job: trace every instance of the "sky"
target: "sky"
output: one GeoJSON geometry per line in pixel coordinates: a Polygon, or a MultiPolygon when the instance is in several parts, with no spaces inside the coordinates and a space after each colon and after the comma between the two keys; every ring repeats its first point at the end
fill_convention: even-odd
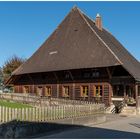
{"type": "Polygon", "coordinates": [[[140,61],[140,2],[77,2],[35,2],[20,2],[22,1],[16,2],[2,2],[1,0],[0,5],[0,67],[3,66],[5,61],[14,55],[24,58],[28,58],[38,49],[61,22],[70,11],[73,6],[75,5],[80,8],[83,12],[93,19],[95,19],[97,12],[102,16],[103,23],[103,27],[110,31],[133,56],[135,56],[138,61],[140,61]]]}

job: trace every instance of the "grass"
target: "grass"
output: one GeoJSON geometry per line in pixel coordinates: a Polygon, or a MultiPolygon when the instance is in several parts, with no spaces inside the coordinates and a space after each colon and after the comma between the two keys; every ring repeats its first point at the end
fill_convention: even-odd
{"type": "Polygon", "coordinates": [[[31,108],[32,106],[25,104],[14,102],[4,100],[0,100],[0,106],[8,107],[13,108],[31,108]]]}

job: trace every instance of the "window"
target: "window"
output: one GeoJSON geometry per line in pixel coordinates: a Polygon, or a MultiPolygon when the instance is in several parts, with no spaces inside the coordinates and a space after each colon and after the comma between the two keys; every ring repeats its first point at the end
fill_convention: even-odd
{"type": "Polygon", "coordinates": [[[45,96],[51,96],[51,87],[49,86],[48,85],[45,89],[45,96]]]}
{"type": "Polygon", "coordinates": [[[63,86],[63,95],[64,97],[68,97],[69,95],[69,86],[63,86]]]}
{"type": "Polygon", "coordinates": [[[95,87],[94,91],[95,95],[94,93],[95,97],[99,97],[102,96],[103,89],[101,85],[95,85],[94,89],[95,87]]]}
{"type": "Polygon", "coordinates": [[[88,97],[89,90],[88,86],[81,86],[81,97],[88,97]]]}
{"type": "Polygon", "coordinates": [[[42,88],[43,87],[38,87],[37,90],[37,95],[42,96],[43,93],[42,90],[43,92],[42,88]]]}
{"type": "Polygon", "coordinates": [[[92,73],[92,77],[95,78],[99,77],[99,72],[97,71],[93,72],[92,73]]]}
{"type": "Polygon", "coordinates": [[[86,72],[84,74],[84,78],[90,78],[90,73],[86,72]]]}
{"type": "Polygon", "coordinates": [[[29,86],[24,86],[23,91],[25,93],[29,93],[29,86]]]}

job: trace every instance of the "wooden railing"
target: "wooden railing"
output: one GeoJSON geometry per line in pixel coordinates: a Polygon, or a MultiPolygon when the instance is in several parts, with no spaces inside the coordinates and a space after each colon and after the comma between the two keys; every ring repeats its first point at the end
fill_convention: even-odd
{"type": "Polygon", "coordinates": [[[14,120],[26,121],[37,122],[43,122],[47,121],[63,119],[70,118],[80,117],[85,116],[99,114],[104,114],[105,110],[104,109],[104,105],[102,104],[90,104],[86,105],[74,105],[56,106],[52,106],[35,108],[14,108],[4,107],[0,106],[0,123],[7,122],[14,120]]]}

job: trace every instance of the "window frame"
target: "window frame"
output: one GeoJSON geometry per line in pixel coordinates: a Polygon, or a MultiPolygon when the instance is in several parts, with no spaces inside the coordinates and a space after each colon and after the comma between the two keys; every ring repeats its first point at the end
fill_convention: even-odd
{"type": "Polygon", "coordinates": [[[42,96],[43,96],[43,86],[37,86],[37,95],[42,96]],[[39,92],[40,88],[42,92],[41,93],[39,92]]]}
{"type": "Polygon", "coordinates": [[[89,88],[90,90],[89,85],[81,85],[80,88],[80,97],[85,97],[83,98],[89,97],[89,88]],[[83,87],[87,87],[87,94],[85,96],[85,93],[83,91],[83,87]]]}
{"type": "Polygon", "coordinates": [[[70,86],[68,85],[63,85],[62,88],[62,96],[65,97],[70,97],[70,86]],[[68,93],[69,94],[65,93],[65,88],[68,87],[68,93]]]}
{"type": "Polygon", "coordinates": [[[93,93],[94,91],[93,96],[96,97],[103,97],[103,93],[104,87],[102,84],[97,84],[93,85],[93,93]],[[98,91],[99,92],[100,90],[100,94],[98,96],[96,92],[98,91]],[[96,88],[97,87],[99,88],[96,88]]]}
{"type": "Polygon", "coordinates": [[[27,93],[30,93],[30,86],[26,85],[23,86],[23,93],[27,94],[27,93]],[[27,92],[27,91],[29,91],[27,92]],[[27,89],[28,89],[28,90],[27,89]]]}
{"type": "Polygon", "coordinates": [[[47,86],[49,85],[45,86],[45,94],[43,94],[47,97],[51,97],[52,95],[52,86],[47,86]],[[47,93],[46,95],[46,89],[49,88],[50,88],[50,93],[49,94],[47,93]]]}

